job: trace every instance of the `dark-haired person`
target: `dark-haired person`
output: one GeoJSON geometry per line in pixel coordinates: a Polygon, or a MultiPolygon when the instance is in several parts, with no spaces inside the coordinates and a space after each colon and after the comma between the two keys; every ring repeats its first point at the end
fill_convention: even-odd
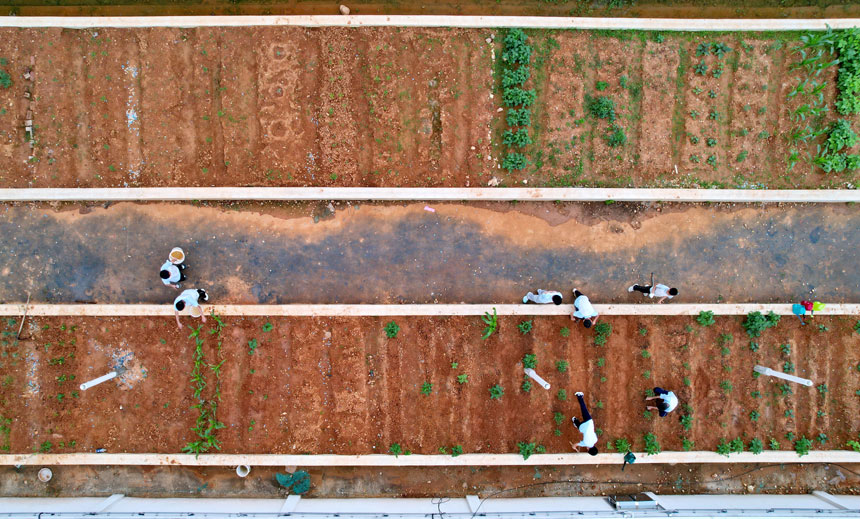
{"type": "Polygon", "coordinates": [[[635,284],[627,288],[629,293],[635,291],[640,292],[644,295],[651,298],[661,298],[656,302],[659,304],[663,302],[667,299],[671,299],[678,294],[678,288],[671,288],[665,285],[659,283],[654,285],[639,285],[635,284]]]}
{"type": "Polygon", "coordinates": [[[664,417],[678,406],[678,397],[672,392],[656,386],[653,390],[655,396],[651,397],[646,397],[644,401],[658,400],[657,407],[646,405],[646,410],[659,410],[659,417],[664,417]]]}
{"type": "Polygon", "coordinates": [[[562,305],[562,293],[555,291],[546,291],[542,289],[538,289],[537,294],[529,292],[523,298],[523,303],[527,303],[530,301],[539,304],[546,304],[553,303],[556,305],[562,305]]]}
{"type": "Polygon", "coordinates": [[[583,434],[583,440],[575,445],[574,448],[578,453],[580,447],[586,448],[588,453],[593,456],[598,454],[598,450],[595,446],[598,440],[595,430],[593,419],[589,413],[584,400],[582,391],[574,393],[578,399],[582,416],[582,421],[573,416],[572,421],[574,425],[583,434]]]}
{"type": "MultiPolygon", "coordinates": [[[[180,293],[174,301],[174,306],[176,321],[179,328],[183,329],[179,319],[179,312],[183,311],[186,307],[200,307],[200,301],[207,302],[209,298],[205,290],[201,289],[187,289],[180,293]]],[[[201,307],[201,314],[202,322],[206,322],[205,313],[201,307]]]]}
{"type": "Polygon", "coordinates": [[[574,287],[573,291],[575,312],[571,316],[571,320],[582,320],[585,328],[589,328],[594,324],[596,324],[599,317],[597,312],[594,309],[587,296],[584,295],[574,287]]]}
{"type": "Polygon", "coordinates": [[[186,265],[184,263],[176,264],[172,263],[169,259],[160,267],[160,277],[164,285],[177,289],[181,288],[180,283],[188,279],[182,271],[186,269],[186,265]]]}

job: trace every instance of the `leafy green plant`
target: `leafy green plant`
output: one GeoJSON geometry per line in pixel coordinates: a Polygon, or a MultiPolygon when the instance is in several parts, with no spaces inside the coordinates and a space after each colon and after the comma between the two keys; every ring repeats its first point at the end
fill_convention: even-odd
{"type": "Polygon", "coordinates": [[[309,473],[303,470],[298,470],[294,472],[286,474],[276,473],[275,478],[278,484],[282,487],[288,490],[291,494],[300,495],[307,493],[310,488],[310,477],[309,473]]]}
{"type": "Polygon", "coordinates": [[[714,90],[712,89],[708,91],[708,96],[709,98],[714,99],[717,97],[717,92],[714,90]]]}
{"type": "Polygon", "coordinates": [[[562,327],[560,331],[560,335],[563,337],[569,337],[570,333],[570,329],[567,327],[562,327]]]}
{"type": "Polygon", "coordinates": [[[794,449],[800,458],[801,457],[808,454],[810,449],[812,445],[812,441],[804,436],[794,442],[794,449]]]}
{"type": "Polygon", "coordinates": [[[860,51],[860,32],[856,27],[848,30],[838,31],[835,46],[839,56],[839,66],[837,84],[839,96],[836,102],[837,111],[843,115],[860,113],[860,51]]]}
{"type": "Polygon", "coordinates": [[[534,322],[532,320],[524,321],[517,326],[520,332],[524,335],[529,333],[533,328],[533,323],[534,322]]]}
{"type": "Polygon", "coordinates": [[[701,311],[698,316],[696,320],[698,324],[704,327],[709,327],[715,324],[714,313],[711,311],[701,311]]]}
{"type": "Polygon", "coordinates": [[[750,412],[750,420],[754,422],[757,422],[761,415],[760,414],[757,410],[754,410],[750,412]]]}
{"type": "Polygon", "coordinates": [[[522,360],[522,365],[523,363],[524,368],[529,368],[534,369],[536,366],[536,354],[526,354],[522,360]]]}
{"type": "Polygon", "coordinates": [[[694,135],[690,136],[690,143],[694,145],[699,143],[699,137],[698,137],[694,135]]]}
{"type": "Polygon", "coordinates": [[[724,64],[722,63],[718,63],[714,68],[712,72],[713,77],[716,78],[722,77],[721,76],[724,71],[724,64]]]}
{"type": "Polygon", "coordinates": [[[692,154],[691,156],[690,154],[689,160],[694,163],[699,163],[701,162],[701,158],[697,155],[696,154],[692,154]]]}
{"type": "Polygon", "coordinates": [[[504,38],[504,49],[502,55],[502,60],[509,63],[528,64],[532,53],[532,49],[527,43],[527,35],[520,29],[515,28],[508,30],[504,38]]]}
{"type": "Polygon", "coordinates": [[[691,386],[691,380],[688,376],[684,376],[683,378],[683,382],[684,386],[691,386]]]}
{"type": "Polygon", "coordinates": [[[463,449],[462,445],[457,444],[459,445],[456,445],[452,446],[451,451],[451,455],[452,457],[456,457],[462,454],[463,453],[463,449]]]}
{"type": "Polygon", "coordinates": [[[534,89],[527,90],[517,87],[512,87],[503,89],[503,96],[502,94],[503,103],[508,107],[515,107],[519,106],[526,107],[530,106],[536,101],[536,93],[534,89]]]}
{"type": "Polygon", "coordinates": [[[720,120],[720,116],[719,112],[715,110],[711,110],[709,113],[708,118],[709,120],[713,120],[716,121],[720,120]]]}
{"type": "Polygon", "coordinates": [[[489,389],[490,395],[490,399],[502,399],[500,398],[504,395],[504,391],[503,389],[499,384],[495,384],[489,389]]]}
{"type": "Polygon", "coordinates": [[[525,443],[527,442],[518,442],[517,447],[524,460],[526,460],[532,455],[536,453],[540,453],[545,452],[545,447],[536,445],[534,442],[525,443]]]}
{"type": "Polygon", "coordinates": [[[691,451],[694,447],[694,442],[685,437],[682,437],[682,450],[686,452],[687,452],[691,451]]]}
{"type": "Polygon", "coordinates": [[[694,72],[699,75],[703,75],[707,74],[708,68],[708,67],[702,59],[694,68],[694,72]]]}
{"type": "Polygon", "coordinates": [[[624,145],[627,141],[627,137],[623,127],[617,124],[612,124],[607,130],[603,137],[609,147],[616,147],[624,145]]]}
{"type": "Polygon", "coordinates": [[[693,416],[689,414],[681,415],[679,420],[684,430],[687,431],[691,430],[693,422],[693,416]]]}
{"type": "Polygon", "coordinates": [[[497,312],[494,306],[492,310],[492,316],[489,312],[485,312],[484,316],[481,317],[482,322],[484,322],[486,326],[483,333],[482,338],[484,340],[488,339],[498,328],[498,319],[497,312]]]}
{"type": "Polygon", "coordinates": [[[816,387],[820,395],[820,396],[825,397],[828,392],[828,388],[826,383],[824,383],[816,387]]]}
{"type": "Polygon", "coordinates": [[[761,440],[757,438],[753,438],[748,445],[748,450],[755,455],[760,454],[763,450],[763,444],[761,440]]]}
{"type": "Polygon", "coordinates": [[[11,77],[7,71],[0,69],[0,88],[7,89],[11,87],[12,83],[11,77]]]}
{"type": "Polygon", "coordinates": [[[700,43],[697,47],[695,53],[697,57],[706,56],[710,54],[710,50],[711,46],[709,43],[703,42],[705,43],[700,43]]]}
{"type": "Polygon", "coordinates": [[[742,326],[750,337],[759,337],[763,331],[776,326],[780,320],[780,316],[771,311],[765,316],[759,311],[749,312],[742,326]]]}
{"type": "Polygon", "coordinates": [[[565,420],[565,415],[560,412],[556,411],[553,415],[553,419],[556,425],[561,425],[565,420]]]}
{"type": "Polygon", "coordinates": [[[650,455],[659,454],[662,450],[656,436],[652,433],[646,433],[643,437],[644,442],[645,446],[645,452],[650,455]]]}
{"type": "Polygon", "coordinates": [[[563,373],[567,372],[569,366],[569,362],[564,360],[561,360],[556,362],[556,366],[557,370],[559,373],[563,373]]]}
{"type": "Polygon", "coordinates": [[[725,380],[720,383],[720,387],[726,395],[732,392],[733,388],[733,386],[730,381],[725,380]]]}
{"type": "Polygon", "coordinates": [[[596,91],[603,91],[608,87],[608,83],[604,81],[597,81],[595,87],[596,91]]]}
{"type": "Polygon", "coordinates": [[[255,353],[257,346],[258,348],[258,343],[257,339],[253,339],[248,342],[249,351],[249,355],[253,355],[255,353]]]}
{"type": "Polygon", "coordinates": [[[695,120],[697,119],[700,114],[697,110],[691,110],[690,113],[690,117],[695,120]]]}
{"type": "Polygon", "coordinates": [[[614,100],[606,96],[600,96],[596,97],[586,96],[586,111],[593,117],[599,119],[607,119],[611,121],[614,121],[616,117],[614,100]]]}
{"type": "Polygon", "coordinates": [[[640,354],[643,359],[647,359],[651,357],[650,352],[649,353],[647,349],[642,349],[640,353],[640,354]]]}
{"type": "Polygon", "coordinates": [[[503,134],[503,143],[508,146],[514,146],[520,148],[522,148],[533,143],[527,128],[521,128],[517,130],[505,130],[503,134]]]}
{"type": "Polygon", "coordinates": [[[631,447],[630,443],[624,438],[620,438],[615,440],[614,445],[615,449],[620,453],[625,453],[630,451],[631,447]]]}
{"type": "Polygon", "coordinates": [[[528,393],[532,389],[533,385],[531,381],[528,377],[524,377],[523,383],[522,383],[521,387],[522,391],[528,393]]]}
{"type": "Polygon", "coordinates": [[[425,381],[422,385],[420,391],[422,395],[429,396],[432,392],[433,388],[433,384],[429,382],[425,381]]]}
{"type": "Polygon", "coordinates": [[[817,441],[821,444],[825,444],[828,440],[828,438],[826,434],[824,433],[820,433],[816,438],[817,441]]]}
{"type": "Polygon", "coordinates": [[[403,450],[400,444],[398,443],[394,443],[390,445],[389,449],[389,453],[392,454],[396,457],[397,457],[402,454],[403,454],[403,450]]]}
{"type": "Polygon", "coordinates": [[[724,55],[733,50],[723,43],[718,42],[712,44],[712,52],[720,59],[722,59],[724,55]]]}
{"type": "Polygon", "coordinates": [[[712,166],[712,167],[716,167],[718,162],[717,159],[716,155],[711,155],[706,159],[706,163],[712,166]]]}
{"type": "Polygon", "coordinates": [[[706,139],[706,145],[709,147],[713,147],[717,144],[717,140],[714,138],[710,138],[706,139]]]}
{"type": "Polygon", "coordinates": [[[772,437],[769,441],[769,448],[772,450],[779,450],[781,447],[779,441],[772,437]]]}
{"type": "Polygon", "coordinates": [[[459,384],[466,384],[468,381],[468,374],[462,373],[464,374],[461,374],[457,375],[456,379],[459,384]]]}
{"type": "Polygon", "coordinates": [[[528,159],[521,153],[508,153],[503,158],[501,165],[502,168],[508,171],[512,171],[525,169],[529,163],[528,159]]]}
{"type": "Polygon", "coordinates": [[[503,88],[518,87],[523,85],[530,77],[530,68],[527,66],[522,66],[512,69],[509,68],[503,70],[502,83],[503,88]]]}
{"type": "Polygon", "coordinates": [[[596,361],[596,363],[597,367],[601,367],[605,366],[605,358],[603,357],[599,357],[596,361]]]}
{"type": "Polygon", "coordinates": [[[515,109],[517,108],[510,108],[507,112],[506,121],[509,126],[530,126],[530,121],[531,111],[527,108],[515,109]]]}
{"type": "Polygon", "coordinates": [[[791,345],[787,343],[780,345],[780,348],[781,353],[786,356],[790,356],[791,354],[791,345]]]}
{"type": "Polygon", "coordinates": [[[389,321],[384,327],[384,332],[388,338],[396,338],[400,330],[400,328],[395,321],[389,321]]]}
{"type": "Polygon", "coordinates": [[[595,345],[600,346],[605,345],[611,333],[612,329],[611,325],[605,322],[597,323],[593,328],[595,333],[594,340],[595,345]]]}
{"type": "Polygon", "coordinates": [[[567,394],[565,389],[559,389],[557,393],[557,398],[562,401],[566,401],[567,399],[567,394]]]}
{"type": "Polygon", "coordinates": [[[786,373],[794,373],[795,369],[794,363],[787,361],[783,363],[783,372],[786,373]]]}

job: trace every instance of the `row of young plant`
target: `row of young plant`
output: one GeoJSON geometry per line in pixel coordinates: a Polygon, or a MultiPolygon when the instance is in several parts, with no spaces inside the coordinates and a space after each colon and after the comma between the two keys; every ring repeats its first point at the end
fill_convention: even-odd
{"type": "MultiPolygon", "coordinates": [[[[845,153],[857,143],[857,136],[848,120],[840,119],[827,126],[823,125],[823,120],[829,109],[824,99],[824,90],[828,81],[818,81],[822,72],[832,66],[838,65],[836,112],[845,116],[860,113],[860,42],[860,30],[856,29],[837,31],[829,30],[823,33],[811,33],[800,37],[801,43],[794,51],[800,58],[789,68],[806,74],[802,81],[798,78],[798,83],[788,95],[788,100],[800,99],[806,102],[789,111],[790,119],[796,123],[805,123],[803,128],[798,127],[791,133],[792,144],[802,144],[826,134],[826,143],[817,146],[815,158],[810,156],[811,162],[826,172],[840,172],[860,169],[860,155],[845,153]]],[[[800,153],[792,148],[788,161],[790,171],[800,159],[800,153]]]]}
{"type": "Polygon", "coordinates": [[[502,159],[501,166],[508,171],[523,170],[528,164],[528,160],[523,152],[525,147],[533,143],[529,131],[531,124],[531,111],[529,107],[533,104],[536,98],[536,93],[534,89],[525,89],[524,87],[530,76],[530,65],[532,49],[528,44],[526,34],[520,29],[511,29],[505,34],[502,59],[505,64],[502,73],[503,103],[507,107],[506,122],[510,128],[506,129],[503,134],[503,144],[508,147],[507,152],[502,159]]]}
{"type": "Polygon", "coordinates": [[[215,363],[209,363],[203,350],[204,340],[201,336],[203,325],[193,328],[189,338],[195,339],[194,366],[190,375],[194,390],[193,396],[198,402],[190,407],[200,411],[194,426],[191,430],[198,436],[197,440],[189,442],[181,451],[197,455],[208,451],[213,448],[220,451],[220,442],[216,437],[216,432],[226,426],[217,419],[217,412],[221,397],[221,381],[220,372],[225,359],[221,359],[222,331],[224,327],[223,321],[213,312],[210,317],[214,323],[214,328],[208,330],[209,336],[215,336],[217,343],[215,351],[215,363]],[[210,386],[207,376],[210,372],[214,378],[214,383],[210,386]]]}

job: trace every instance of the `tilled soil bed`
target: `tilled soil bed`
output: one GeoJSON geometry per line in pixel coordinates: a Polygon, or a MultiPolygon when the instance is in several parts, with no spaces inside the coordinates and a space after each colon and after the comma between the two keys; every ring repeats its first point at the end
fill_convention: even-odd
{"type": "MultiPolygon", "coordinates": [[[[695,449],[713,450],[721,439],[775,439],[783,450],[793,448],[785,433],[816,439],[816,449],[840,449],[858,434],[860,335],[852,330],[855,320],[817,317],[804,327],[795,319],[786,319],[756,340],[758,352],[752,352],[740,318],[718,318],[715,326],[702,327],[692,318],[610,317],[612,331],[605,346],[595,346],[593,334],[563,318],[535,318],[532,331],[523,335],[516,326],[525,319],[501,317],[499,331],[484,342],[479,318],[397,318],[398,337],[387,339],[382,318],[227,318],[222,334],[219,419],[226,427],[216,433],[224,452],[257,453],[386,453],[393,442],[414,453],[436,454],[442,446],[462,445],[464,452],[516,452],[516,442],[533,441],[553,452],[566,452],[579,438],[569,419],[578,413],[574,391],[584,391],[601,434],[600,446],[623,437],[641,450],[643,433],[654,432],[664,450],[681,450],[684,436],[695,443],[695,449]],[[678,410],[663,419],[645,414],[644,393],[656,385],[674,390],[682,400],[678,410]],[[808,387],[751,375],[756,363],[782,370],[788,362],[798,376],[811,378],[816,386],[808,387]],[[553,385],[550,392],[536,386],[524,393],[521,360],[526,353],[537,354],[537,371],[553,385]],[[505,394],[491,400],[489,388],[498,383],[505,394]],[[679,416],[692,415],[691,430],[684,431],[679,416]],[[556,368],[558,360],[570,363],[565,373],[556,368]],[[555,411],[564,414],[559,426],[553,420],[555,411]],[[424,382],[433,384],[427,395],[421,393],[424,382]],[[460,374],[467,374],[468,382],[457,383],[460,374]]],[[[75,452],[105,448],[113,452],[177,452],[196,438],[192,373],[195,344],[186,326],[181,332],[170,318],[121,319],[57,318],[29,320],[20,341],[14,343],[15,319],[6,321],[0,376],[3,386],[2,415],[10,427],[2,447],[13,452],[75,452]],[[82,392],[79,383],[109,372],[120,361],[128,370],[118,378],[82,392]]],[[[212,319],[200,330],[206,363],[215,364],[217,336],[210,334],[212,319]]],[[[212,370],[204,367],[203,399],[211,399],[218,384],[212,370]]]]}
{"type": "Polygon", "coordinates": [[[538,185],[780,187],[856,187],[856,172],[826,174],[811,163],[826,136],[799,138],[805,127],[823,131],[836,117],[836,65],[814,76],[829,111],[802,119],[792,112],[812,101],[808,94],[789,97],[806,77],[797,69],[799,33],[653,33],[626,31],[529,31],[531,77],[524,86],[537,92],[530,119],[532,144],[516,150],[502,145],[507,113],[502,94],[502,30],[476,29],[374,28],[222,28],[70,29],[0,29],[0,68],[11,75],[12,86],[0,89],[0,187],[247,186],[435,186],[538,185]],[[588,99],[605,96],[615,105],[613,122],[625,132],[624,143],[611,148],[605,140],[610,122],[590,116],[588,99]],[[508,174],[501,167],[502,157],[512,149],[527,155],[528,168],[508,174]],[[698,53],[719,43],[729,49],[725,54],[698,53]],[[33,120],[33,149],[25,132],[26,120],[33,120]]]}
{"type": "MultiPolygon", "coordinates": [[[[763,331],[754,353],[739,318],[717,318],[715,326],[701,327],[694,318],[605,317],[613,328],[605,346],[594,345],[594,331],[575,326],[566,317],[534,318],[532,331],[524,335],[517,327],[523,318],[499,317],[499,332],[482,341],[483,324],[477,317],[395,318],[400,330],[395,338],[387,338],[383,328],[391,318],[225,318],[219,357],[212,319],[199,332],[206,364],[220,363],[220,401],[216,416],[226,427],[216,432],[224,453],[386,453],[394,442],[410,452],[432,454],[459,444],[465,452],[516,453],[518,441],[545,445],[549,452],[567,452],[579,438],[569,419],[578,413],[574,391],[584,391],[601,436],[599,447],[624,437],[641,451],[645,432],[653,432],[664,450],[682,450],[682,437],[692,441],[696,450],[713,450],[721,439],[777,441],[781,450],[794,448],[786,433],[815,440],[813,449],[841,449],[858,435],[860,335],[853,330],[856,319],[817,317],[802,327],[797,319],[784,317],[776,328],[763,331]],[[643,397],[655,385],[676,391],[682,404],[666,418],[645,415],[643,397]],[[528,353],[537,354],[537,371],[553,385],[550,392],[537,386],[524,393],[521,359],[528,353]],[[813,379],[812,388],[752,375],[756,363],[813,379]],[[498,383],[505,394],[491,400],[489,388],[498,383]],[[685,431],[679,417],[692,415],[690,431],[685,431]],[[570,363],[566,371],[557,370],[558,360],[570,363]],[[555,411],[564,415],[559,426],[553,421],[555,411]],[[425,396],[421,390],[425,382],[433,385],[425,396]],[[465,374],[469,380],[459,384],[456,376],[465,374]]],[[[14,341],[17,319],[5,320],[0,375],[3,390],[0,411],[6,425],[0,444],[6,452],[90,452],[102,447],[111,452],[177,452],[198,437],[191,430],[198,415],[192,380],[195,344],[187,326],[179,331],[171,318],[29,318],[19,341],[14,341]],[[82,392],[78,384],[106,373],[120,362],[127,369],[120,377],[82,392]]],[[[202,398],[211,401],[219,385],[212,368],[204,366],[202,398]]]]}

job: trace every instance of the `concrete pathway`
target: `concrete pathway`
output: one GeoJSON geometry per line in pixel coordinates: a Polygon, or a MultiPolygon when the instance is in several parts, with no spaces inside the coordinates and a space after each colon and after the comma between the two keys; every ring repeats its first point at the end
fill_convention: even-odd
{"type": "Polygon", "coordinates": [[[340,205],[332,215],[322,205],[260,206],[240,210],[177,204],[121,204],[92,208],[21,205],[0,207],[0,301],[23,302],[31,291],[33,302],[170,303],[177,291],[162,285],[157,270],[172,245],[184,246],[189,256],[188,287],[206,287],[215,303],[454,303],[517,302],[528,289],[558,288],[569,298],[570,288],[577,286],[596,302],[646,302],[625,288],[634,281],[646,282],[652,270],[659,281],[678,286],[684,302],[788,302],[809,296],[813,288],[817,299],[834,302],[860,302],[857,244],[860,240],[860,212],[849,206],[732,207],[678,205],[657,209],[636,205],[522,203],[472,204],[434,204],[435,213],[425,210],[425,205],[340,205]]]}

